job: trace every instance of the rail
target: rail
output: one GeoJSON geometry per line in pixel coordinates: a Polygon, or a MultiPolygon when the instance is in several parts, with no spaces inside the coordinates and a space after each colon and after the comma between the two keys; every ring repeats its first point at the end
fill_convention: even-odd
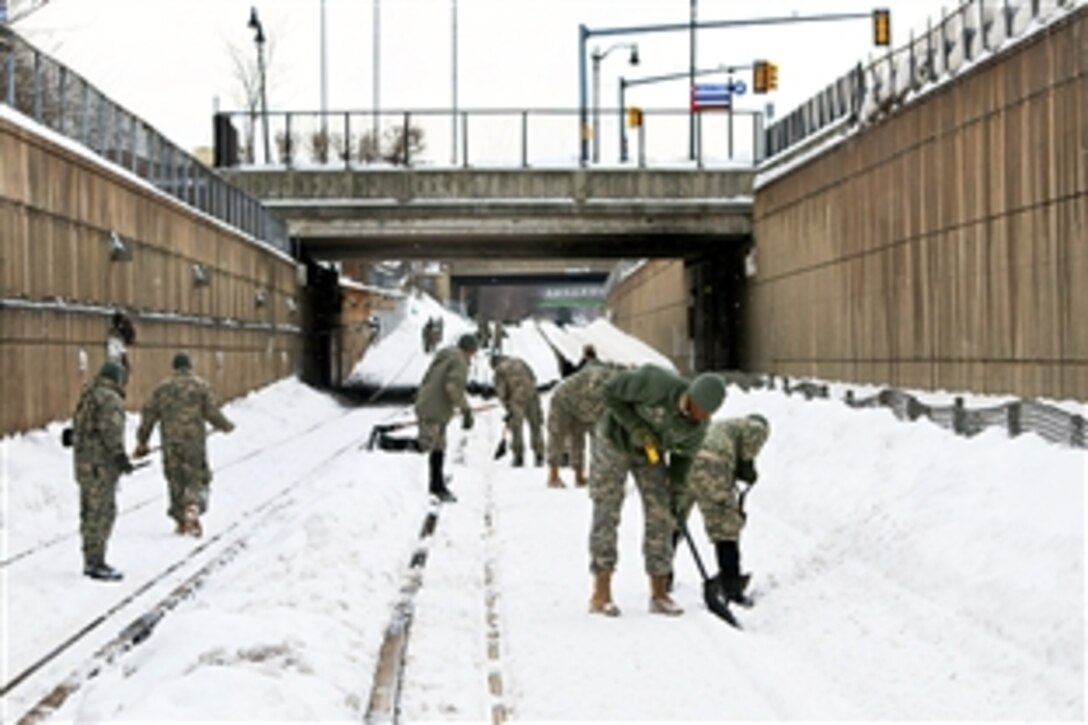
{"type": "Polygon", "coordinates": [[[1001,0],[963,0],[955,10],[942,16],[938,23],[929,22],[925,31],[916,37],[913,32],[908,43],[869,63],[860,62],[844,75],[797,108],[766,128],[764,144],[769,161],[843,118],[852,126],[876,120],[907,101],[914,95],[959,74],[1007,42],[1030,33],[1041,23],[1077,7],[1084,0],[1001,0]]]}
{"type": "Polygon", "coordinates": [[[40,124],[74,141],[146,181],[159,190],[285,253],[292,253],[286,224],[256,200],[227,182],[193,156],[179,148],[149,124],[113,101],[80,75],[35,47],[7,26],[0,25],[0,101],[40,124]]]}
{"type": "MultiPolygon", "coordinates": [[[[340,167],[348,169],[383,167],[443,167],[480,168],[579,167],[578,149],[571,147],[570,138],[578,132],[578,109],[554,108],[489,108],[461,110],[455,114],[449,109],[408,109],[319,111],[305,110],[268,111],[266,118],[271,144],[263,144],[264,115],[258,111],[225,111],[215,115],[217,167],[258,166],[292,169],[340,167]],[[449,131],[455,124],[456,136],[449,131]]],[[[707,111],[697,115],[696,161],[688,159],[687,138],[688,108],[642,109],[641,126],[628,130],[633,150],[624,161],[619,143],[627,118],[618,108],[600,110],[601,137],[615,137],[616,143],[603,144],[601,165],[620,168],[655,166],[734,166],[750,168],[763,154],[763,114],[753,110],[707,111]]]]}

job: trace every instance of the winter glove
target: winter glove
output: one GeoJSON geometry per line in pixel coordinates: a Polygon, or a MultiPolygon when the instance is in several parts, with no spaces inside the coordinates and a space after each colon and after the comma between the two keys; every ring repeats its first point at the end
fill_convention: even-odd
{"type": "Polygon", "coordinates": [[[139,443],[134,450],[132,454],[132,458],[137,459],[147,456],[150,452],[146,444],[142,443],[139,443]]]}
{"type": "Polygon", "coordinates": [[[117,466],[123,474],[131,474],[135,469],[129,458],[125,453],[122,452],[117,454],[115,461],[117,466]]]}
{"type": "Polygon", "coordinates": [[[738,479],[744,481],[750,485],[754,485],[758,478],[758,474],[754,465],[754,460],[748,459],[742,459],[736,464],[735,477],[738,479]]]}
{"type": "Polygon", "coordinates": [[[474,424],[474,417],[471,409],[465,408],[462,414],[462,430],[471,430],[474,424]]]}

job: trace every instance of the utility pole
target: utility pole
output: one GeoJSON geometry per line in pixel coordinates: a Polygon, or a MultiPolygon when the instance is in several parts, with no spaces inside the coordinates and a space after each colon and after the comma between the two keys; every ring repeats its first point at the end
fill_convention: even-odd
{"type": "Polygon", "coordinates": [[[458,30],[457,22],[458,18],[457,0],[451,0],[451,59],[452,77],[451,81],[452,99],[451,128],[451,165],[456,167],[458,159],[457,131],[458,127],[458,30]]]}
{"type": "Polygon", "coordinates": [[[372,131],[374,143],[376,148],[380,140],[380,0],[373,0],[373,84],[372,93],[373,97],[372,104],[372,131]]]}
{"type": "Polygon", "coordinates": [[[328,141],[327,116],[328,108],[327,63],[326,24],[326,0],[321,0],[320,7],[320,44],[321,48],[320,69],[321,92],[322,136],[326,144],[328,141]]]}
{"type": "MultiPolygon", "coordinates": [[[[689,85],[688,92],[692,94],[695,84],[696,49],[697,0],[690,0],[689,45],[690,56],[689,61],[689,85]]],[[[695,145],[695,113],[689,98],[689,160],[694,160],[696,156],[695,145]]]]}
{"type": "Polygon", "coordinates": [[[268,111],[266,87],[266,74],[264,52],[265,37],[262,26],[257,13],[256,7],[252,7],[248,26],[255,31],[255,42],[258,53],[258,67],[262,113],[262,123],[265,161],[266,165],[271,162],[271,147],[268,122],[268,111]]]}

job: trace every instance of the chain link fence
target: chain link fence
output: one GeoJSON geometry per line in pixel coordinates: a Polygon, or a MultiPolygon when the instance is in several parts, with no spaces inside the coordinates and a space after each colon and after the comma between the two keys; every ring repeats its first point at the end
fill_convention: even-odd
{"type": "Polygon", "coordinates": [[[258,201],[228,183],[190,154],[177,147],[151,126],[110,99],[80,75],[36,48],[8,27],[0,25],[0,101],[40,124],[76,142],[103,158],[129,171],[161,191],[285,253],[291,254],[289,234],[285,223],[269,211],[258,201]]]}

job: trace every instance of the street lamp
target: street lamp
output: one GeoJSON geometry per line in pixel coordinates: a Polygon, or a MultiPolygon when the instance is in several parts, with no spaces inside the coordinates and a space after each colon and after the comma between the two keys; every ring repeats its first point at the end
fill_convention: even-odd
{"type": "Polygon", "coordinates": [[[600,86],[600,63],[609,53],[618,48],[628,48],[630,52],[629,65],[639,65],[638,45],[634,43],[616,43],[602,52],[595,48],[591,56],[593,81],[593,104],[592,137],[593,147],[592,155],[594,164],[600,161],[599,118],[600,86]]]}
{"type": "Polygon", "coordinates": [[[263,27],[259,19],[255,5],[251,10],[251,14],[247,26],[254,30],[258,56],[259,85],[260,91],[262,123],[264,141],[265,163],[270,163],[271,158],[266,88],[266,77],[264,55],[265,36],[263,32],[263,27]]]}

